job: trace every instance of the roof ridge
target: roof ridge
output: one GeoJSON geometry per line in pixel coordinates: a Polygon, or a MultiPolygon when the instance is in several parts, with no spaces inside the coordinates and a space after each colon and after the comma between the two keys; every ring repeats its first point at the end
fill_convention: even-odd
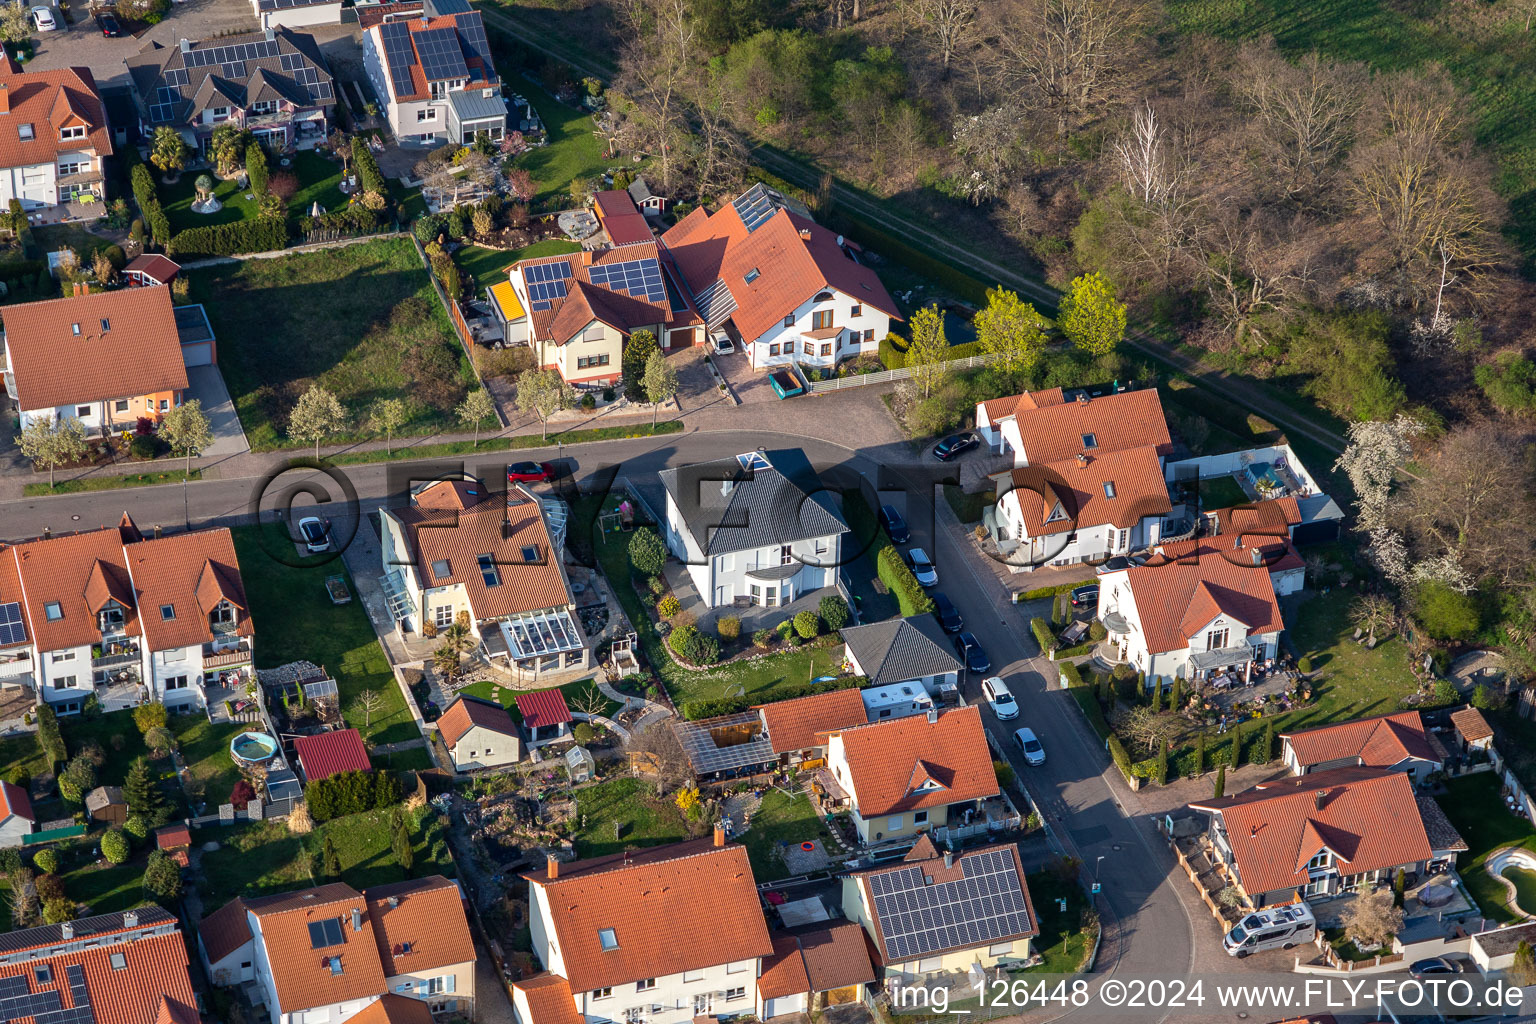
{"type": "MultiPolygon", "coordinates": [[[[620,858],[619,854],[604,855],[614,859],[611,863],[587,872],[580,872],[573,874],[560,874],[554,879],[531,877],[535,881],[553,888],[565,882],[579,881],[619,871],[636,870],[719,854],[725,851],[739,850],[745,853],[745,847],[735,844],[728,844],[724,846],[711,846],[694,851],[653,859],[649,858],[632,862],[626,857],[620,858]]],[[[622,852],[639,854],[658,847],[651,847],[633,851],[622,852]]],[[[686,843],[697,843],[708,837],[682,841],[686,843]]],[[[581,861],[574,861],[571,866],[579,865],[581,861]]]]}

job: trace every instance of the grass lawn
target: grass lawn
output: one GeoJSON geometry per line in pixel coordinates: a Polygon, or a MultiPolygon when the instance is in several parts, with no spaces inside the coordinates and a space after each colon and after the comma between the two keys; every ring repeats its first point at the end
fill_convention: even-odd
{"type": "Polygon", "coordinates": [[[1372,651],[1352,640],[1354,628],[1348,616],[1356,594],[1337,587],[1328,594],[1313,594],[1299,609],[1289,635],[1300,656],[1310,656],[1313,670],[1322,672],[1322,682],[1314,688],[1317,701],[1313,708],[1284,717],[1284,729],[1302,728],[1395,711],[1401,698],[1418,689],[1411,673],[1406,646],[1399,637],[1385,640],[1372,651]]]}
{"type": "Polygon", "coordinates": [[[23,771],[30,777],[41,775],[48,769],[35,732],[8,736],[0,738],[0,777],[9,778],[16,771],[23,771]]]}
{"type": "Polygon", "coordinates": [[[87,476],[71,480],[58,480],[53,486],[46,483],[29,483],[24,485],[24,496],[29,497],[108,490],[183,482],[188,479],[197,480],[201,478],[201,470],[193,470],[189,478],[184,468],[154,472],[87,476]]]}
{"type": "MultiPolygon", "coordinates": [[[[191,205],[196,197],[195,182],[202,171],[185,171],[174,185],[167,185],[156,176],[158,193],[174,232],[194,227],[232,223],[258,216],[258,202],[246,199],[248,191],[238,188],[236,181],[215,181],[214,194],[224,207],[211,215],[192,212],[191,205]]],[[[287,205],[290,213],[294,217],[307,216],[313,203],[317,199],[328,212],[345,205],[346,197],[338,190],[342,175],[341,165],[314,151],[302,151],[290,158],[290,167],[281,167],[277,157],[268,157],[271,177],[286,173],[297,178],[297,189],[287,205]]]]}
{"type": "Polygon", "coordinates": [[[131,711],[124,710],[89,717],[82,715],[63,716],[59,719],[60,729],[70,755],[78,753],[84,744],[93,741],[99,744],[105,756],[105,761],[96,771],[98,782],[103,785],[120,785],[134,760],[148,753],[139,730],[133,720],[131,711]]]}
{"type": "Polygon", "coordinates": [[[760,882],[785,877],[789,874],[781,853],[782,846],[820,839],[829,840],[831,835],[803,793],[792,797],[775,788],[766,793],[741,840],[747,848],[755,878],[760,882]]]}
{"type": "Polygon", "coordinates": [[[494,284],[507,280],[507,268],[519,260],[533,258],[579,252],[581,247],[578,243],[564,239],[550,239],[534,243],[519,250],[500,250],[471,245],[466,245],[454,254],[455,261],[463,272],[474,279],[477,287],[481,293],[494,284]]]}
{"type": "Polygon", "coordinates": [[[1093,945],[1094,933],[1083,928],[1083,913],[1088,907],[1087,897],[1075,880],[1063,882],[1054,872],[1045,871],[1028,875],[1026,880],[1041,932],[1032,942],[1031,949],[1045,958],[1040,965],[1028,970],[1032,973],[1070,974],[1080,969],[1093,945]],[[1067,900],[1065,913],[1061,910],[1058,899],[1067,900]]]}
{"type": "Polygon", "coordinates": [[[652,846],[681,841],[688,838],[689,834],[682,814],[671,799],[654,797],[654,788],[643,780],[625,777],[614,779],[580,790],[576,794],[578,828],[573,836],[577,858],[584,858],[619,852],[629,848],[652,846]]]}
{"type": "MultiPolygon", "coordinates": [[[[461,693],[499,703],[506,708],[515,722],[521,725],[522,717],[515,700],[520,694],[541,692],[545,690],[514,690],[497,686],[489,681],[480,681],[462,688],[461,693]]],[[[565,697],[567,707],[574,711],[580,703],[584,703],[589,692],[596,692],[602,701],[602,710],[598,713],[610,718],[621,709],[621,704],[608,698],[596,689],[593,679],[589,678],[545,689],[558,689],[565,697]]]]}
{"type": "MultiPolygon", "coordinates": [[[[1489,854],[1504,847],[1517,846],[1536,851],[1536,832],[1528,821],[1510,813],[1500,795],[1501,783],[1494,773],[1482,773],[1449,780],[1446,785],[1449,792],[1438,799],[1447,816],[1468,845],[1469,850],[1458,856],[1458,871],[1486,917],[1502,923],[1512,922],[1518,917],[1504,905],[1508,891],[1482,867],[1489,854]]],[[[1536,911],[1536,899],[1530,906],[1536,911]]]]}
{"type": "Polygon", "coordinates": [[[434,767],[430,752],[424,747],[370,755],[374,768],[399,772],[428,770],[434,767]]]}
{"type": "Polygon", "coordinates": [[[1202,479],[1199,484],[1201,507],[1208,511],[1228,508],[1249,503],[1250,500],[1237,481],[1229,475],[1208,479],[1202,479]]]}
{"type": "Polygon", "coordinates": [[[205,788],[204,801],[208,807],[215,808],[228,801],[233,787],[240,777],[230,753],[229,744],[232,738],[248,727],[240,723],[213,724],[204,714],[175,716],[170,719],[170,725],[177,737],[179,749],[193,778],[200,780],[205,788]]]}
{"type": "Polygon", "coordinates": [[[961,523],[965,524],[980,523],[985,509],[995,503],[995,492],[970,493],[963,491],[958,485],[944,484],[943,489],[945,498],[961,523]]]}
{"type": "Polygon", "coordinates": [[[520,79],[515,84],[516,90],[530,101],[545,124],[548,134],[548,143],[517,158],[515,165],[529,171],[538,189],[533,202],[534,209],[557,209],[567,205],[572,179],[593,177],[602,173],[608,164],[603,157],[603,146],[594,133],[595,125],[589,112],[579,108],[566,106],[531,81],[520,79]]]}
{"type": "Polygon", "coordinates": [[[551,447],[551,440],[569,445],[598,441],[659,436],[683,431],[683,423],[676,419],[659,421],[655,424],[640,423],[621,426],[580,429],[552,430],[547,439],[540,435],[522,434],[498,437],[482,437],[478,444],[472,440],[410,445],[397,440],[392,452],[386,449],[358,451],[332,456],[327,461],[337,466],[382,462],[397,459],[417,459],[479,454],[487,452],[551,447]]]}
{"type": "MultiPolygon", "coordinates": [[[[391,824],[393,809],[380,809],[333,820],[320,825],[304,839],[304,845],[318,870],[326,836],[332,840],[340,862],[343,881],[358,889],[400,881],[408,876],[395,859],[391,846],[391,824]]],[[[414,854],[411,876],[419,876],[435,873],[453,874],[452,864],[429,864],[422,829],[413,826],[413,844],[414,854]]],[[[406,821],[411,824],[412,816],[407,812],[406,821]]]]}
{"type": "Polygon", "coordinates": [[[129,862],[116,866],[86,863],[61,875],[68,899],[90,905],[90,909],[82,915],[122,912],[147,902],[143,887],[143,879],[147,850],[139,850],[129,862]]]}
{"type": "MultiPolygon", "coordinates": [[[[573,522],[593,524],[596,557],[636,630],[649,660],[663,680],[673,701],[679,705],[690,700],[721,698],[738,685],[746,696],[763,695],[782,684],[807,682],[824,675],[840,674],[844,649],[839,645],[800,648],[698,671],[686,670],[672,661],[630,581],[632,573],[627,547],[630,533],[598,533],[597,503],[603,499],[593,497],[577,502],[573,522]]],[[[617,508],[618,498],[611,498],[607,504],[617,508]]]]}
{"type": "Polygon", "coordinates": [[[220,343],[220,365],[249,441],[256,450],[269,450],[291,444],[285,433],[288,413],[300,395],[316,382],[335,393],[347,410],[350,428],[332,441],[376,436],[368,420],[373,403],[383,398],[403,398],[408,405],[408,420],[396,436],[460,428],[454,411],[474,377],[411,241],[391,238],[324,252],[304,253],[208,268],[190,273],[192,300],[205,303],[220,343]]]}
{"type": "Polygon", "coordinates": [[[256,668],[270,668],[295,660],[308,660],[327,669],[338,682],[342,707],[346,720],[373,743],[393,743],[420,736],[360,601],[333,606],[322,584],[325,577],[338,571],[339,561],[304,567],[285,565],[270,557],[267,545],[289,542],[263,526],[245,526],[233,530],[238,555],[244,567],[246,589],[258,637],[256,668]],[[382,694],[384,704],[365,727],[364,716],[352,708],[356,697],[369,688],[382,694]]]}
{"type": "Polygon", "coordinates": [[[112,240],[96,234],[79,224],[36,225],[32,230],[39,251],[43,253],[52,252],[66,247],[74,249],[86,268],[90,266],[92,256],[96,251],[115,244],[112,240]]]}

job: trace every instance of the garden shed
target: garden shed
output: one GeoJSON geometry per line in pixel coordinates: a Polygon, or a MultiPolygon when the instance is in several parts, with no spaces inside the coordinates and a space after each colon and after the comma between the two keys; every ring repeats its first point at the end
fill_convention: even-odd
{"type": "Polygon", "coordinates": [[[128,815],[128,808],[120,788],[115,786],[100,786],[88,792],[85,798],[85,806],[90,818],[96,821],[116,825],[124,824],[128,815]]]}
{"type": "Polygon", "coordinates": [[[570,782],[574,784],[591,780],[595,774],[595,760],[592,754],[584,747],[580,745],[573,745],[566,752],[564,756],[570,782]]]}

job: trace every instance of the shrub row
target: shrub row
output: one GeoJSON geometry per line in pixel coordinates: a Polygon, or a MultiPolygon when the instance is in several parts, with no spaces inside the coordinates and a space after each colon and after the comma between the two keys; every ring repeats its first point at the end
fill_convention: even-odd
{"type": "Polygon", "coordinates": [[[234,223],[186,229],[176,234],[165,247],[168,255],[193,257],[220,256],[271,251],[285,248],[288,240],[286,223],[280,218],[263,217],[234,223]]]}
{"type": "Polygon", "coordinates": [[[152,240],[163,247],[168,247],[171,237],[169,221],[161,205],[153,179],[147,166],[142,163],[135,163],[130,173],[131,182],[134,195],[152,240]]]}
{"type": "Polygon", "coordinates": [[[42,753],[49,762],[50,772],[68,758],[67,748],[63,739],[53,707],[45,703],[39,705],[37,710],[38,740],[42,753]]]}
{"type": "Polygon", "coordinates": [[[852,676],[814,683],[794,683],[784,684],[767,691],[733,697],[685,701],[680,709],[685,720],[695,721],[743,712],[755,706],[840,690],[861,688],[869,683],[868,676],[852,676]]]}
{"type": "Polygon", "coordinates": [[[325,778],[309,782],[305,788],[305,799],[313,820],[321,822],[374,809],[394,806],[400,802],[401,794],[399,784],[390,772],[344,771],[325,778]]]}
{"type": "Polygon", "coordinates": [[[1101,741],[1106,741],[1113,735],[1112,731],[1102,712],[1092,687],[1080,684],[1069,687],[1069,692],[1080,707],[1091,728],[1095,731],[1101,741]]]}
{"type": "Polygon", "coordinates": [[[1017,601],[1032,601],[1067,594],[1079,587],[1096,582],[1092,578],[1076,582],[1038,588],[1024,592],[1018,596],[1017,601]]]}
{"type": "Polygon", "coordinates": [[[351,231],[366,233],[376,230],[379,225],[379,214],[355,202],[343,208],[325,213],[318,217],[304,217],[301,221],[301,227],[305,233],[318,230],[328,230],[351,231]]]}
{"type": "Polygon", "coordinates": [[[361,135],[354,135],[351,141],[353,161],[361,188],[366,191],[374,191],[382,195],[388,196],[387,185],[374,156],[367,144],[366,138],[361,135]]]}
{"type": "Polygon", "coordinates": [[[1042,654],[1052,651],[1056,646],[1056,637],[1049,624],[1043,617],[1033,617],[1030,622],[1031,631],[1039,646],[1042,654]]]}
{"type": "Polygon", "coordinates": [[[1115,763],[1127,781],[1131,782],[1135,775],[1128,754],[1118,736],[1110,734],[1107,740],[1108,749],[1115,763]]]}
{"type": "Polygon", "coordinates": [[[887,544],[880,551],[877,557],[877,573],[880,580],[895,594],[903,617],[931,613],[934,608],[933,601],[923,589],[909,567],[894,546],[887,544]]]}
{"type": "Polygon", "coordinates": [[[878,357],[881,363],[889,370],[904,368],[906,364],[906,355],[908,344],[903,338],[893,333],[888,333],[880,342],[878,348],[878,357]]]}
{"type": "Polygon", "coordinates": [[[269,172],[266,154],[262,146],[258,144],[246,145],[245,156],[245,165],[252,193],[259,198],[268,192],[269,172]]]}

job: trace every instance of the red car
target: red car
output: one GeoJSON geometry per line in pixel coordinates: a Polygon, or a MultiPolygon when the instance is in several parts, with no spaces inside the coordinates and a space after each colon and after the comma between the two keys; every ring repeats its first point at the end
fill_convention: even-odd
{"type": "Polygon", "coordinates": [[[550,463],[522,462],[508,466],[507,479],[509,483],[534,483],[545,482],[553,478],[556,474],[555,467],[550,463]]]}

